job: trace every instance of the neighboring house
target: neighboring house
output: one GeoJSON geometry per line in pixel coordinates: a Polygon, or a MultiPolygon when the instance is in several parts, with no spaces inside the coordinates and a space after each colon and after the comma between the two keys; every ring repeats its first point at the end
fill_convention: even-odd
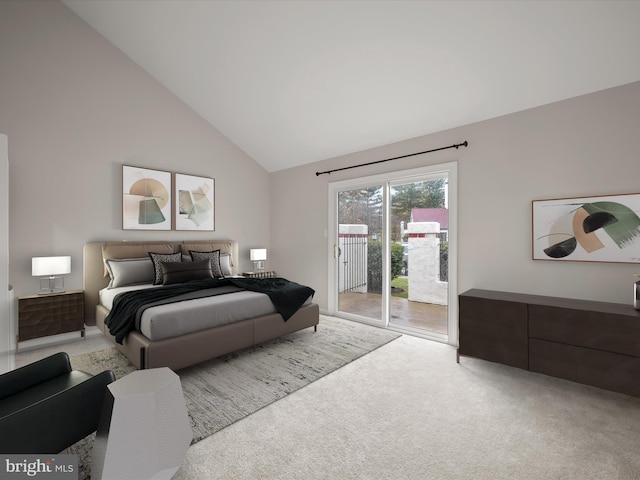
{"type": "Polygon", "coordinates": [[[440,224],[440,233],[441,231],[440,239],[447,242],[448,236],[448,219],[449,217],[447,208],[412,208],[410,216],[410,222],[436,222],[440,224]]]}

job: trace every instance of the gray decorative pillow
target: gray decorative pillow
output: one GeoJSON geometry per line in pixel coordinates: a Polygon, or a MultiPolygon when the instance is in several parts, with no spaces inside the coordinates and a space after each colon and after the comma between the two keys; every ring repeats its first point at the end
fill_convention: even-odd
{"type": "Polygon", "coordinates": [[[162,262],[161,264],[163,272],[163,285],[167,285],[187,282],[193,280],[200,280],[210,278],[212,278],[211,263],[209,259],[199,261],[179,262],[180,263],[172,262],[162,262]]]}
{"type": "Polygon", "coordinates": [[[152,261],[148,258],[112,259],[105,259],[111,280],[108,288],[115,288],[135,284],[139,284],[152,283],[154,279],[154,271],[152,261]]]}
{"type": "Polygon", "coordinates": [[[189,252],[193,261],[205,260],[206,259],[210,260],[211,264],[211,268],[213,277],[218,278],[223,278],[224,276],[221,269],[220,262],[220,250],[216,250],[208,252],[201,252],[190,250],[189,252]]]}
{"type": "Polygon", "coordinates": [[[181,253],[167,254],[163,254],[159,253],[149,252],[149,255],[153,264],[154,272],[154,276],[153,285],[161,285],[163,282],[163,276],[162,263],[177,263],[181,262],[181,253]]]}

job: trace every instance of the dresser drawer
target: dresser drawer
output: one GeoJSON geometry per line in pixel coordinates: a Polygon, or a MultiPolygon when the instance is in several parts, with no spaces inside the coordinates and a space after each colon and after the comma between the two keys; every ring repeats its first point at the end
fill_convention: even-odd
{"type": "Polygon", "coordinates": [[[529,367],[531,371],[545,374],[634,396],[640,396],[640,358],[598,350],[535,339],[529,339],[529,367]]]}
{"type": "Polygon", "coordinates": [[[527,309],[525,304],[515,302],[503,301],[460,295],[459,300],[459,354],[471,356],[520,368],[527,369],[528,365],[527,309]]]}
{"type": "Polygon", "coordinates": [[[630,316],[613,313],[540,305],[529,305],[529,337],[558,342],[575,346],[592,348],[627,355],[640,357],[640,319],[630,316]]]}

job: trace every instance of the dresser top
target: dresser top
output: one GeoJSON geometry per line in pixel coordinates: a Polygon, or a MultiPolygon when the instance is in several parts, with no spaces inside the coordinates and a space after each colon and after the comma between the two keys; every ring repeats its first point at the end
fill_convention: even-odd
{"type": "Polygon", "coordinates": [[[477,289],[471,289],[459,295],[462,297],[469,297],[510,302],[523,303],[531,305],[537,305],[571,309],[623,315],[630,316],[634,316],[640,319],[640,311],[634,309],[632,305],[576,299],[508,292],[477,289]]]}

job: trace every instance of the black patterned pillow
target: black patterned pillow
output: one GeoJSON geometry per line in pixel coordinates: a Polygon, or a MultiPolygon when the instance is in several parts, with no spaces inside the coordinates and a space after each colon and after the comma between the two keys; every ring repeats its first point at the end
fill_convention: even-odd
{"type": "Polygon", "coordinates": [[[181,253],[167,254],[163,254],[159,253],[149,252],[149,255],[152,261],[154,270],[154,278],[153,285],[161,285],[163,282],[163,276],[162,263],[174,263],[181,262],[181,253]]]}
{"type": "Polygon", "coordinates": [[[214,278],[224,278],[220,264],[220,250],[216,250],[208,252],[201,252],[197,251],[189,250],[189,252],[193,261],[198,261],[202,260],[209,259],[211,263],[212,274],[214,278]]]}

